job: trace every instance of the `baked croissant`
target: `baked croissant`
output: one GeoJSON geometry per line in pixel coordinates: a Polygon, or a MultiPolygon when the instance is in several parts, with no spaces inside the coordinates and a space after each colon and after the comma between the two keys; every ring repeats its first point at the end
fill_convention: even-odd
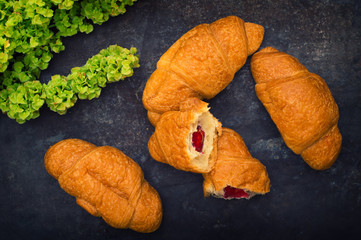
{"type": "Polygon", "coordinates": [[[236,72],[245,64],[247,57],[256,51],[259,47],[263,39],[264,32],[264,28],[257,24],[245,22],[241,19],[235,16],[230,16],[218,20],[210,24],[202,24],[197,26],[186,33],[178,40],[162,55],[157,64],[157,68],[150,77],[146,84],[143,95],[143,103],[148,112],[148,117],[152,124],[155,126],[162,113],[169,111],[175,111],[179,110],[179,103],[190,97],[196,97],[202,99],[208,99],[212,98],[225,88],[232,80],[236,72]]]}
{"type": "Polygon", "coordinates": [[[227,199],[240,198],[244,198],[248,199],[258,194],[264,194],[270,191],[270,180],[265,166],[258,160],[252,157],[240,135],[234,131],[228,128],[222,128],[222,134],[218,141],[218,158],[212,171],[203,175],[204,179],[203,188],[205,198],[211,195],[217,197],[227,199]]]}
{"type": "Polygon", "coordinates": [[[256,83],[256,92],[258,97],[266,108],[281,134],[287,146],[296,154],[300,154],[307,164],[314,169],[319,170],[323,170],[329,168],[335,161],[340,153],[342,138],[337,125],[339,117],[339,113],[337,105],[325,81],[318,75],[310,72],[295,58],[272,47],[268,47],[253,55],[251,62],[251,71],[256,83]]]}
{"type": "Polygon", "coordinates": [[[162,217],[162,208],[160,198],[156,190],[154,190],[144,178],[143,173],[140,166],[118,149],[108,146],[98,147],[85,141],[77,139],[68,139],[59,142],[49,148],[45,155],[45,167],[49,174],[58,180],[61,187],[65,191],[71,195],[76,197],[76,202],[87,211],[94,216],[100,216],[111,226],[117,228],[129,228],[139,232],[147,233],[155,231],[160,225],[162,217]]]}
{"type": "Polygon", "coordinates": [[[217,144],[218,138],[221,133],[221,124],[209,111],[208,104],[196,98],[191,98],[181,102],[179,111],[170,111],[162,114],[153,134],[148,142],[148,146],[150,154],[154,159],[160,162],[166,163],[176,168],[181,170],[199,173],[205,173],[211,171],[215,163],[217,156],[217,144]]]}

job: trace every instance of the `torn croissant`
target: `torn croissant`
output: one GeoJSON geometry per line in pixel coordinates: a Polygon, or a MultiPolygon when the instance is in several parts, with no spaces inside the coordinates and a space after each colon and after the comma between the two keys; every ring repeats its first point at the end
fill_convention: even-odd
{"type": "Polygon", "coordinates": [[[309,72],[297,59],[290,55],[271,47],[267,47],[256,53],[251,60],[251,69],[256,85],[255,89],[258,97],[266,108],[281,134],[286,145],[296,154],[300,154],[306,163],[315,170],[323,170],[329,168],[335,161],[340,153],[342,138],[337,124],[339,119],[339,114],[338,107],[325,81],[319,75],[309,72]]]}
{"type": "Polygon", "coordinates": [[[243,21],[243,20],[235,16],[229,16],[220,19],[210,24],[200,24],[186,33],[179,39],[162,55],[157,64],[157,68],[150,77],[145,87],[143,95],[143,103],[148,112],[148,117],[151,123],[155,126],[162,113],[169,111],[178,111],[180,102],[192,97],[196,97],[202,99],[208,99],[212,98],[225,88],[232,80],[235,74],[245,63],[248,56],[252,54],[258,49],[262,42],[264,34],[264,28],[260,25],[243,21]]]}
{"type": "Polygon", "coordinates": [[[67,139],[57,143],[49,148],[44,157],[45,163],[45,167],[49,174],[58,180],[61,187],[64,191],[75,197],[78,204],[94,216],[101,217],[111,226],[115,228],[129,228],[136,231],[146,233],[155,231],[160,225],[162,218],[162,209],[160,197],[157,192],[144,178],[143,173],[139,165],[121,151],[115,148],[108,146],[98,147],[88,142],[78,139],[67,139]]]}
{"type": "Polygon", "coordinates": [[[180,104],[180,111],[170,111],[165,113],[161,116],[153,134],[148,143],[149,152],[154,159],[160,162],[166,163],[176,168],[181,170],[199,173],[205,173],[211,171],[215,163],[217,155],[217,144],[218,138],[221,133],[221,124],[209,111],[208,104],[196,98],[190,98],[180,104]]]}
{"type": "Polygon", "coordinates": [[[212,171],[203,175],[204,179],[203,188],[205,198],[211,195],[219,198],[230,199],[237,199],[244,198],[248,199],[258,194],[264,194],[270,191],[270,182],[266,168],[260,161],[252,157],[240,135],[231,129],[223,128],[222,131],[222,135],[218,141],[218,158],[212,171]]]}

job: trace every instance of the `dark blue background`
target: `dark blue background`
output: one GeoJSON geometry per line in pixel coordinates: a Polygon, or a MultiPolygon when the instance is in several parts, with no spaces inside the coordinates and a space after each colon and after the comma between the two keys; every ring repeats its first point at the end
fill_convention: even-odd
{"type": "Polygon", "coordinates": [[[72,67],[83,65],[90,57],[112,44],[117,44],[125,48],[136,47],[140,56],[140,68],[136,69],[133,77],[121,82],[108,85],[97,100],[81,100],[63,117],[45,108],[41,108],[40,117],[21,125],[3,115],[0,116],[0,233],[1,239],[244,239],[359,239],[361,218],[361,81],[361,6],[358,0],[350,1],[303,1],[225,0],[221,1],[201,0],[170,1],[166,0],[140,0],[133,6],[128,8],[125,15],[112,18],[101,26],[96,26],[91,34],[81,34],[64,39],[66,50],[53,58],[48,69],[41,74],[41,81],[47,82],[53,74],[67,75],[72,67]],[[148,121],[141,100],[144,87],[160,56],[183,34],[200,23],[209,23],[229,15],[236,15],[247,21],[258,23],[265,27],[265,36],[261,48],[271,46],[297,57],[310,71],[318,74],[325,79],[339,107],[340,113],[339,127],[343,137],[342,151],[337,161],[330,169],[323,171],[314,171],[286,147],[280,135],[265,109],[256,96],[249,60],[226,89],[210,101],[211,112],[227,127],[234,129],[242,136],[252,155],[266,165],[271,181],[271,192],[263,196],[258,196],[250,200],[226,200],[203,197],[201,175],[180,171],[151,159],[147,147],[147,142],[154,129],[148,121]],[[75,199],[63,191],[55,180],[45,171],[43,158],[48,147],[65,138],[80,138],[98,145],[110,145],[118,148],[136,161],[142,168],[146,178],[161,196],[164,214],[162,225],[155,233],[142,234],[129,230],[115,229],[109,226],[100,218],[93,217],[75,203],[75,199]]]}

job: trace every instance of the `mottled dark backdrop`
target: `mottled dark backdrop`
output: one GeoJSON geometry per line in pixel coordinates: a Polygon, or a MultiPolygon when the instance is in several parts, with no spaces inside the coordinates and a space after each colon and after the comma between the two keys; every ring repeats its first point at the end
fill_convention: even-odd
{"type": "Polygon", "coordinates": [[[90,57],[112,44],[129,48],[133,46],[139,50],[141,68],[135,70],[134,76],[122,82],[108,85],[98,99],[80,101],[63,117],[43,107],[39,118],[21,125],[3,115],[0,116],[0,239],[251,239],[359,239],[361,218],[361,81],[361,6],[358,0],[287,1],[193,0],[172,1],[166,0],[140,0],[123,15],[113,18],[101,26],[96,26],[91,35],[81,34],[63,40],[67,49],[54,57],[49,67],[41,76],[41,81],[47,82],[53,74],[67,75],[72,67],[83,65],[90,57]],[[271,192],[264,196],[259,196],[249,200],[225,200],[203,197],[201,175],[183,172],[152,160],[147,150],[147,142],[154,129],[148,121],[141,100],[143,89],[159,58],[181,35],[200,23],[208,23],[229,15],[236,15],[246,20],[265,26],[265,37],[261,47],[273,46],[296,57],[312,72],[318,73],[325,79],[339,107],[340,113],[339,127],[343,136],[343,146],[340,156],[331,169],[322,172],[314,171],[286,147],[274,124],[255,94],[249,61],[236,75],[232,83],[221,93],[210,101],[211,111],[226,126],[234,129],[242,135],[253,156],[259,159],[266,165],[271,181],[271,192]],[[98,145],[110,145],[121,149],[143,167],[146,179],[159,191],[163,204],[164,216],[162,226],[153,234],[140,234],[130,230],[120,230],[109,227],[102,219],[91,216],[76,204],[74,198],[64,192],[44,168],[43,157],[49,146],[65,138],[80,138],[98,145]]]}

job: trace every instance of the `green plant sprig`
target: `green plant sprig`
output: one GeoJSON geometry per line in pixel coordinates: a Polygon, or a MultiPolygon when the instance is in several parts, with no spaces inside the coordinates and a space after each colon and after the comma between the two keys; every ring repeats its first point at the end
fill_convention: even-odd
{"type": "Polygon", "coordinates": [[[73,107],[78,99],[89,99],[98,98],[101,92],[101,88],[105,87],[107,83],[117,82],[133,75],[133,69],[139,67],[139,58],[136,54],[136,48],[127,49],[116,45],[112,45],[102,50],[87,61],[85,65],[81,67],[74,67],[68,76],[54,75],[47,84],[42,84],[38,81],[28,81],[23,84],[13,84],[0,91],[0,109],[11,118],[16,120],[20,124],[39,116],[39,109],[46,103],[51,110],[62,115],[66,113],[69,108],[73,107]]]}
{"type": "Polygon", "coordinates": [[[44,86],[46,99],[46,103],[51,110],[64,115],[68,109],[73,106],[78,99],[86,99],[90,100],[94,98],[98,98],[101,92],[101,88],[105,87],[107,83],[115,82],[122,80],[133,75],[133,69],[139,67],[139,59],[136,53],[136,48],[132,48],[129,50],[116,45],[112,45],[105,49],[101,50],[98,54],[89,59],[84,66],[72,68],[71,73],[66,77],[57,75],[53,76],[47,85],[44,86]]]}
{"type": "Polygon", "coordinates": [[[14,1],[0,0],[0,90],[14,83],[37,80],[40,74],[40,71],[46,69],[54,53],[58,53],[65,48],[60,38],[74,35],[79,32],[90,33],[93,29],[93,24],[101,24],[108,20],[110,16],[115,16],[125,13],[125,6],[131,6],[136,0],[65,0],[24,0],[14,1]],[[18,62],[24,63],[24,69],[31,70],[20,76],[13,74],[14,70],[14,65],[19,66],[18,62]]]}
{"type": "MultiPolygon", "coordinates": [[[[10,117],[22,123],[39,115],[37,106],[44,104],[45,97],[42,92],[37,93],[33,92],[32,87],[39,88],[39,78],[41,71],[47,69],[49,62],[52,58],[54,53],[58,53],[65,49],[61,39],[63,37],[75,35],[79,32],[90,33],[93,29],[93,24],[101,24],[110,18],[108,17],[126,13],[125,7],[133,5],[136,0],[22,0],[14,1],[0,0],[0,109],[10,117]]],[[[90,99],[99,96],[103,82],[97,88],[90,76],[88,85],[92,82],[91,86],[78,86],[72,82],[72,88],[78,87],[75,97],[81,99],[86,98],[90,99]]],[[[70,107],[71,102],[75,102],[74,97],[70,97],[63,110],[56,103],[52,108],[61,113],[70,107]]],[[[53,76],[54,82],[48,84],[60,87],[63,77],[53,76]]],[[[82,80],[74,75],[72,81],[66,81],[80,83],[82,80]]],[[[124,77],[128,69],[126,62],[122,69],[124,77]]],[[[87,71],[87,77],[95,73],[87,71]]],[[[49,86],[46,91],[51,92],[49,86]]],[[[101,83],[105,80],[96,80],[101,83]]],[[[77,67],[72,71],[77,72],[77,67]]]]}

